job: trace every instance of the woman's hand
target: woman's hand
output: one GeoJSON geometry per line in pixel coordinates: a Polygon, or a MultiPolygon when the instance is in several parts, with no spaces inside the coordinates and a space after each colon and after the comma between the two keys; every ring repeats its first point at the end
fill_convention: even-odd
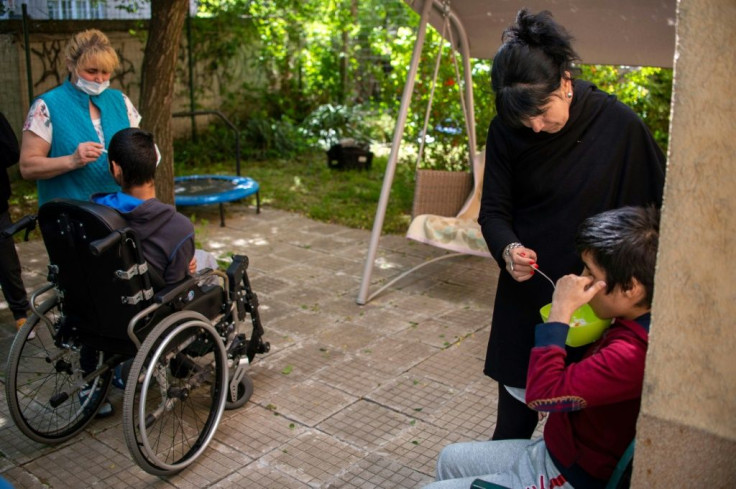
{"type": "Polygon", "coordinates": [[[47,156],[52,145],[31,131],[25,130],[22,136],[20,158],[20,171],[23,178],[31,180],[49,179],[76,169],[96,160],[102,153],[104,148],[102,144],[95,142],[86,142],[80,143],[74,153],[64,156],[51,158],[47,156]]]}
{"type": "Polygon", "coordinates": [[[103,152],[104,148],[102,144],[94,142],[83,142],[78,145],[76,150],[72,155],[72,159],[74,168],[79,168],[97,160],[103,152]]]}
{"type": "Polygon", "coordinates": [[[534,272],[533,264],[536,265],[537,256],[534,250],[521,246],[510,249],[508,255],[504,254],[504,259],[506,263],[506,270],[516,281],[521,282],[528,280],[533,276],[534,272]]]}

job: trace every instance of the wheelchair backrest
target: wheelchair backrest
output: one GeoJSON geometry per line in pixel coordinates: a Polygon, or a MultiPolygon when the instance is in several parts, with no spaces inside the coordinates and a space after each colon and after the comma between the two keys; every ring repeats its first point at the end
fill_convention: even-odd
{"type": "Polygon", "coordinates": [[[73,317],[84,336],[127,339],[127,325],[134,315],[151,303],[152,292],[148,273],[137,265],[143,262],[140,247],[133,231],[129,229],[123,216],[112,208],[90,202],[61,199],[55,199],[43,205],[39,210],[38,221],[50,261],[50,277],[56,284],[62,296],[62,308],[67,317],[73,317]],[[117,232],[120,239],[114,241],[107,247],[98,248],[97,253],[89,246],[107,238],[114,237],[117,232]]]}

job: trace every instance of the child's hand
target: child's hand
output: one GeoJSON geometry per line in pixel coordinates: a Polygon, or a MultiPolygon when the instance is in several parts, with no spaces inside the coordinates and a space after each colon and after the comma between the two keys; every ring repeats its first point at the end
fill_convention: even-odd
{"type": "Polygon", "coordinates": [[[587,303],[599,292],[606,287],[605,282],[599,281],[594,283],[592,277],[587,277],[575,275],[566,275],[557,281],[556,288],[552,300],[552,304],[548,320],[548,322],[558,322],[569,323],[575,310],[587,303]]]}

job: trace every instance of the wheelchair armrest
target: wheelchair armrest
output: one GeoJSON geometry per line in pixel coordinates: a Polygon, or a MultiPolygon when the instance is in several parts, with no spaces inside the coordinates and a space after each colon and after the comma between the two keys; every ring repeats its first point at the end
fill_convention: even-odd
{"type": "Polygon", "coordinates": [[[183,293],[188,289],[196,285],[198,279],[195,277],[187,277],[179,282],[165,287],[156,293],[154,300],[156,303],[163,304],[171,302],[178,296],[183,293]]]}

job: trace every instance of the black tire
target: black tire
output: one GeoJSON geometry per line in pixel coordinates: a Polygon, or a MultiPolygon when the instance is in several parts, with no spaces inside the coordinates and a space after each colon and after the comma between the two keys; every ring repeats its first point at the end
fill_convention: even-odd
{"type": "Polygon", "coordinates": [[[213,437],[221,418],[227,395],[226,383],[228,372],[226,352],[221,338],[205,317],[195,312],[183,311],[168,316],[149,333],[134,359],[126,385],[123,410],[123,429],[127,445],[134,459],[143,470],[156,476],[167,476],[179,472],[201,455],[213,437]]]}
{"type": "Polygon", "coordinates": [[[228,379],[227,400],[225,406],[226,410],[238,409],[247,403],[254,391],[254,384],[252,379],[246,374],[244,374],[238,383],[236,392],[233,392],[230,387],[230,382],[228,379]]]}
{"type": "MultiPolygon", "coordinates": [[[[49,323],[33,313],[17,334],[11,347],[6,370],[6,396],[11,416],[21,432],[33,440],[48,444],[56,444],[66,441],[82,430],[93,418],[106,398],[111,379],[111,370],[107,370],[90,381],[88,386],[95,395],[84,397],[79,394],[79,386],[84,375],[81,370],[79,348],[59,347],[53,341],[62,317],[58,300],[55,296],[46,300],[38,307],[38,311],[49,323]],[[36,338],[27,339],[32,330],[36,338]]],[[[96,359],[97,369],[103,364],[104,353],[95,351],[90,354],[96,359]]]]}

